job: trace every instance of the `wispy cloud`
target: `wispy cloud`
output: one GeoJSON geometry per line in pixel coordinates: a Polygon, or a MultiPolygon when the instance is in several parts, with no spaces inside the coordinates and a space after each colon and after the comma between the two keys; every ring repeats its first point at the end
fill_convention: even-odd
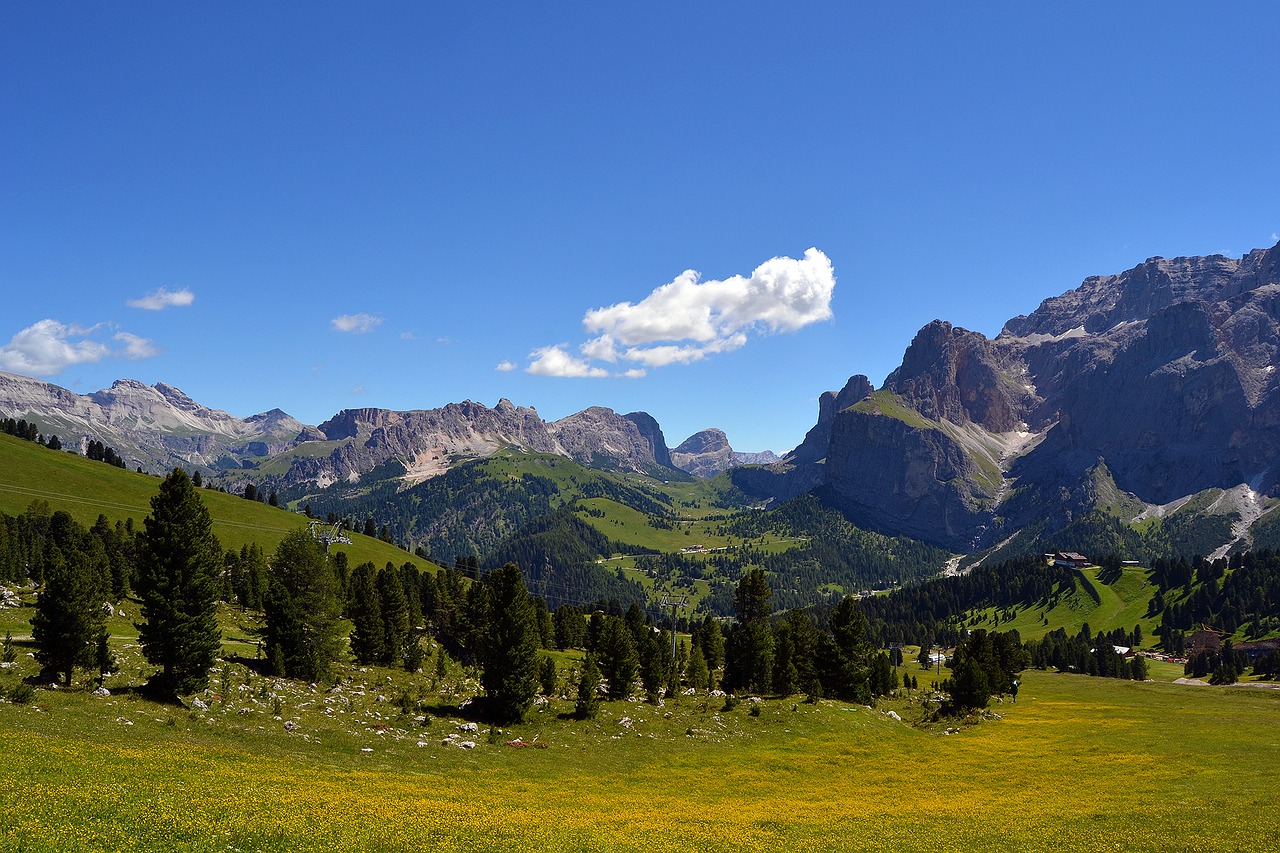
{"type": "Polygon", "coordinates": [[[114,334],[113,339],[121,344],[123,348],[119,354],[130,360],[139,360],[154,357],[161,353],[161,349],[153,344],[150,340],[124,331],[114,334]]]}
{"type": "Polygon", "coordinates": [[[517,365],[509,360],[504,360],[495,367],[495,370],[501,372],[509,372],[517,369],[517,365]]]}
{"type": "Polygon", "coordinates": [[[67,368],[76,364],[97,363],[108,358],[145,359],[159,354],[160,350],[149,340],[125,331],[116,332],[111,339],[119,346],[115,346],[93,337],[110,328],[106,323],[87,327],[64,323],[51,319],[44,319],[16,333],[7,345],[0,347],[0,369],[23,374],[41,376],[55,376],[67,368]]]}
{"type": "Polygon", "coordinates": [[[525,371],[531,374],[555,377],[578,377],[601,378],[609,376],[609,371],[600,367],[594,367],[586,360],[577,358],[568,353],[560,344],[535,349],[531,354],[532,361],[525,371]]]}
{"type": "Polygon", "coordinates": [[[193,303],[195,296],[191,290],[185,288],[174,291],[161,287],[140,298],[126,301],[129,307],[148,310],[157,311],[172,307],[186,306],[193,303]]]}
{"type": "Polygon", "coordinates": [[[590,338],[578,347],[579,356],[572,355],[564,344],[542,347],[530,353],[529,373],[548,376],[593,377],[611,375],[609,370],[595,363],[628,363],[641,366],[620,370],[612,375],[636,377],[644,375],[644,369],[694,362],[746,346],[753,335],[792,332],[830,318],[835,279],[831,261],[817,248],[810,248],[801,259],[776,257],[758,266],[749,276],[737,275],[724,280],[702,280],[697,272],[689,269],[669,283],[656,288],[639,302],[623,302],[587,311],[582,322],[590,338]]]}
{"type": "Polygon", "coordinates": [[[365,313],[339,315],[331,320],[332,328],[337,331],[355,334],[363,334],[371,332],[383,322],[383,318],[365,313]]]}

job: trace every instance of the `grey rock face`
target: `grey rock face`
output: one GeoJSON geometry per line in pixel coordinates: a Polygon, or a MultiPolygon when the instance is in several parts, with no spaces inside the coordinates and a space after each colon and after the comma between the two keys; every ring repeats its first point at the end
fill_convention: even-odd
{"type": "Polygon", "coordinates": [[[674,467],[670,457],[670,452],[665,442],[665,438],[659,424],[652,416],[645,412],[633,412],[623,416],[628,420],[635,424],[641,435],[647,442],[654,462],[660,466],[674,467]]]}
{"type": "Polygon", "coordinates": [[[696,433],[688,438],[670,453],[674,465],[696,477],[708,478],[727,470],[736,464],[734,452],[728,441],[725,433],[721,429],[710,428],[696,433]]]}
{"type": "Polygon", "coordinates": [[[8,373],[0,373],[0,414],[36,422],[44,434],[58,434],[65,446],[85,445],[89,440],[99,440],[115,448],[130,466],[160,471],[180,465],[208,472],[221,468],[238,467],[244,459],[282,452],[310,436],[314,430],[277,409],[244,419],[198,404],[180,390],[162,383],[151,386],[132,380],[117,380],[110,388],[82,396],[50,383],[8,373]]]}
{"type": "Polygon", "coordinates": [[[1280,250],[1280,245],[1241,257],[1153,258],[1122,274],[1088,278],[1079,288],[1043,302],[1033,314],[1010,320],[994,341],[938,320],[921,330],[873,403],[840,407],[829,394],[821,398],[818,425],[771,475],[743,481],[788,495],[802,479],[827,485],[847,513],[878,528],[964,549],[991,544],[1001,524],[1004,498],[1013,495],[1010,524],[1058,518],[1089,510],[1093,472],[1104,470],[1135,505],[1165,503],[1212,488],[1228,489],[1244,483],[1273,494],[1280,493],[1280,398],[1276,376],[1280,352],[1280,250]],[[1041,505],[1059,494],[1070,496],[1070,507],[1041,505]],[[1028,495],[1041,495],[1038,507],[1027,506],[1028,495]]]}
{"type": "Polygon", "coordinates": [[[605,407],[592,407],[550,424],[550,430],[560,445],[561,453],[585,465],[655,474],[657,469],[668,466],[658,460],[659,455],[669,458],[661,431],[654,420],[644,412],[623,416],[605,407]]]}

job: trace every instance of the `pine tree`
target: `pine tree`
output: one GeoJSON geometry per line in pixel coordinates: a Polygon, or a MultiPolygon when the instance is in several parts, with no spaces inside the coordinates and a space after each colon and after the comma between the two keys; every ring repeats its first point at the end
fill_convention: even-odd
{"type": "Polygon", "coordinates": [[[725,645],[724,636],[720,624],[712,615],[708,613],[696,632],[695,643],[701,647],[708,669],[714,671],[723,665],[725,645]]]}
{"type": "Polygon", "coordinates": [[[539,670],[539,679],[542,694],[549,696],[554,695],[557,684],[557,668],[554,658],[547,656],[543,656],[540,663],[539,670]]]}
{"type": "Polygon", "coordinates": [[[382,617],[381,604],[376,582],[376,574],[373,562],[366,562],[357,566],[351,575],[348,615],[353,625],[350,641],[352,654],[358,663],[365,665],[379,661],[385,657],[385,632],[382,617]]]}
{"type": "Polygon", "coordinates": [[[70,686],[73,669],[77,666],[90,666],[99,636],[105,637],[103,604],[104,594],[97,574],[91,570],[82,552],[73,552],[68,560],[56,551],[56,558],[46,571],[46,581],[37,599],[36,611],[32,619],[32,636],[36,646],[36,659],[44,669],[62,676],[64,685],[70,686]]]}
{"type": "Polygon", "coordinates": [[[272,557],[266,609],[266,629],[267,657],[278,675],[310,681],[326,680],[342,646],[339,618],[341,609],[333,574],[318,543],[304,530],[299,529],[287,534],[272,557]]]}
{"type": "Polygon", "coordinates": [[[768,622],[771,611],[772,592],[762,569],[754,568],[744,574],[735,591],[734,606],[738,621],[725,643],[725,684],[727,690],[744,689],[759,692],[767,691],[771,687],[774,656],[774,637],[768,622]]]}
{"type": "Polygon", "coordinates": [[[389,563],[378,573],[376,583],[383,626],[382,663],[392,665],[401,660],[409,638],[410,626],[408,605],[399,571],[389,563]]]}
{"type": "Polygon", "coordinates": [[[142,601],[143,622],[138,625],[139,642],[148,661],[161,668],[151,681],[155,688],[166,694],[190,693],[204,688],[221,643],[221,633],[215,616],[220,585],[220,548],[213,534],[210,516],[184,470],[177,467],[162,483],[158,494],[151,501],[151,514],[145,519],[143,532],[137,537],[138,565],[137,591],[142,601]]]}
{"type": "Polygon", "coordinates": [[[638,658],[632,634],[624,620],[618,617],[607,617],[596,654],[600,671],[607,683],[609,698],[615,700],[626,699],[631,695],[633,682],[638,668],[638,658]]]}
{"type": "Polygon", "coordinates": [[[703,690],[709,689],[709,683],[710,673],[701,646],[695,644],[691,652],[686,672],[687,683],[694,689],[703,690]]]}
{"type": "Polygon", "coordinates": [[[773,691],[780,696],[787,697],[795,693],[799,685],[799,674],[795,661],[795,649],[792,630],[788,623],[782,623],[775,632],[775,657],[773,677],[773,691]]]}
{"type": "Polygon", "coordinates": [[[588,652],[578,685],[575,709],[576,716],[580,719],[592,719],[598,714],[600,703],[598,688],[601,677],[601,673],[594,654],[588,652]]]}
{"type": "Polygon", "coordinates": [[[521,721],[538,693],[538,652],[541,640],[533,605],[518,566],[509,563],[487,574],[483,582],[488,591],[490,619],[485,635],[482,679],[488,709],[498,722],[516,722],[521,721]]]}

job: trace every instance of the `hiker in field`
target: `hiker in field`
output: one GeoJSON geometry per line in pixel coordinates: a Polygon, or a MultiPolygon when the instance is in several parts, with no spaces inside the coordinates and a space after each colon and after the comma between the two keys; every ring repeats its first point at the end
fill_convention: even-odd
{"type": "Polygon", "coordinates": [[[1012,698],[1012,702],[1016,704],[1017,698],[1020,682],[1018,679],[1014,679],[1011,684],[1011,688],[1010,690],[1012,698]]]}

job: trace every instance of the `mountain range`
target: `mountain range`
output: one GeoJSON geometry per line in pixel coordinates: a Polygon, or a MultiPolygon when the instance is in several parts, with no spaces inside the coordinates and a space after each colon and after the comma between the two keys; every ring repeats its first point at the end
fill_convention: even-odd
{"type": "Polygon", "coordinates": [[[1117,275],[1096,276],[1007,323],[995,339],[936,320],[920,330],[880,389],[860,374],[820,397],[817,422],[798,446],[783,456],[738,453],[719,429],[705,429],[670,449],[656,420],[644,412],[622,414],[597,406],[553,422],[505,399],[492,408],[471,401],[406,412],[372,408],[344,410],[316,427],[276,410],[242,419],[202,406],[170,385],[119,380],[108,389],[83,396],[43,381],[0,372],[0,414],[33,422],[71,447],[95,439],[115,447],[131,466],[158,471],[180,464],[203,471],[233,489],[248,482],[301,494],[340,485],[397,479],[409,486],[505,448],[566,457],[586,466],[671,480],[722,475],[754,500],[779,501],[811,492],[866,529],[918,539],[961,553],[1023,553],[1053,544],[1108,542],[1119,551],[1155,537],[1177,550],[1225,551],[1247,545],[1260,524],[1270,524],[1280,487],[1280,394],[1275,373],[1280,337],[1280,245],[1236,259],[1223,256],[1154,258],[1117,275]]]}

